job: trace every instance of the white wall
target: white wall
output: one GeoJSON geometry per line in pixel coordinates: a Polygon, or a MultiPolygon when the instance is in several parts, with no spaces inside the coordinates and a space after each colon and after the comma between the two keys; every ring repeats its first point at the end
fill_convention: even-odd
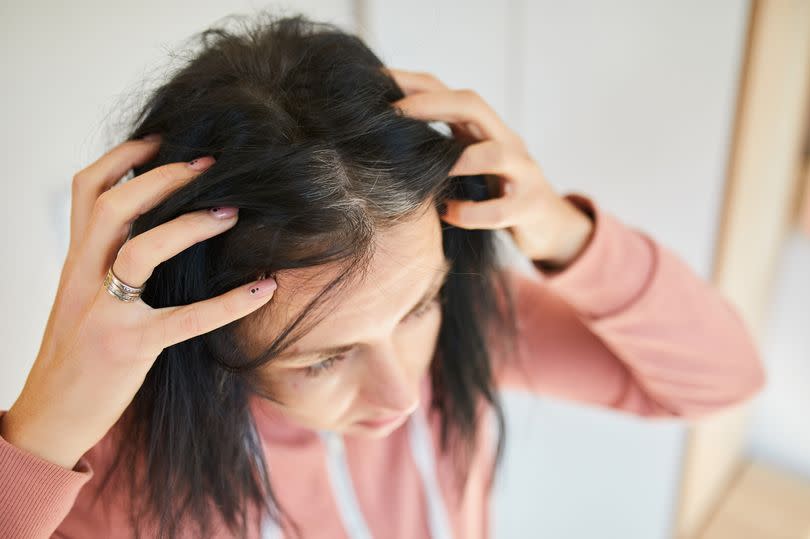
{"type": "MultiPolygon", "coordinates": [[[[505,1],[417,0],[406,2],[368,1],[363,31],[384,61],[396,67],[433,71],[451,86],[476,88],[522,135],[558,190],[581,189],[624,221],[645,229],[706,276],[710,268],[748,1],[647,0],[505,1]]],[[[0,6],[0,34],[4,40],[0,146],[3,152],[4,252],[10,255],[0,271],[4,312],[0,336],[7,350],[0,368],[0,408],[11,405],[37,352],[66,247],[66,202],[72,174],[97,156],[108,144],[103,127],[126,91],[163,60],[167,48],[225,14],[267,5],[251,1],[117,2],[77,0],[72,3],[17,0],[0,6]]],[[[603,411],[520,395],[507,395],[512,437],[494,505],[496,537],[521,537],[654,539],[668,537],[677,489],[683,431],[677,424],[652,425],[603,411]]],[[[312,1],[291,3],[317,16],[352,26],[351,2],[312,1]]]]}
{"type": "MultiPolygon", "coordinates": [[[[0,2],[0,34],[3,38],[0,112],[2,164],[1,196],[4,206],[3,251],[7,256],[0,270],[0,295],[3,299],[0,339],[6,350],[0,366],[0,408],[7,409],[16,398],[37,352],[53,299],[68,240],[70,183],[73,174],[100,156],[122,134],[112,129],[124,119],[123,112],[143,88],[142,79],[158,77],[168,58],[167,53],[193,33],[202,30],[221,17],[234,13],[247,13],[270,4],[245,0],[206,0],[115,2],[100,0],[19,0],[0,2]]],[[[296,10],[351,28],[355,27],[350,1],[299,0],[271,4],[296,10]]]]}
{"type": "Polygon", "coordinates": [[[779,269],[774,282],[774,290],[766,318],[763,347],[769,381],[755,407],[749,439],[750,454],[770,463],[810,478],[810,375],[810,238],[795,232],[788,238],[777,265],[779,269]]]}
{"type": "MultiPolygon", "coordinates": [[[[721,199],[748,8],[748,1],[601,0],[514,0],[507,2],[421,0],[395,4],[379,0],[371,2],[367,35],[386,62],[399,67],[431,71],[453,87],[474,87],[522,136],[558,191],[582,190],[623,221],[643,229],[674,250],[702,276],[709,277],[721,199]]],[[[510,393],[506,397],[511,442],[495,500],[493,526],[501,537],[519,537],[655,539],[669,537],[677,498],[684,430],[678,423],[651,424],[595,409],[510,393]]]]}

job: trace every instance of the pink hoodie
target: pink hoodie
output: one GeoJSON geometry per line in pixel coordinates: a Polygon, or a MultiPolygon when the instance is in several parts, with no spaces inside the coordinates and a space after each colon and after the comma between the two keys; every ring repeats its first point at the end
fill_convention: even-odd
{"type": "MultiPolygon", "coordinates": [[[[715,288],[695,274],[680,258],[642,232],[627,226],[582,194],[572,192],[565,197],[594,217],[595,233],[582,253],[559,273],[537,269],[533,278],[513,268],[505,268],[514,287],[519,324],[519,359],[498,371],[497,380],[501,389],[517,389],[603,407],[648,418],[678,418],[692,420],[752,398],[765,385],[765,374],[757,349],[743,320],[715,288]]],[[[494,444],[480,443],[464,493],[452,489],[452,462],[437,451],[438,417],[428,418],[422,406],[409,420],[385,439],[367,440],[296,427],[254,398],[252,410],[264,445],[270,476],[279,501],[299,525],[304,538],[381,538],[486,539],[489,528],[487,483],[494,444]]],[[[127,519],[128,500],[118,491],[91,507],[92,495],[114,450],[107,437],[86,453],[72,471],[51,463],[0,439],[0,535],[11,538],[115,538],[132,536],[127,519]]],[[[283,537],[268,521],[261,529],[252,530],[252,537],[283,537]]],[[[493,440],[489,420],[481,433],[482,442],[493,440]]],[[[422,403],[429,402],[429,379],[424,378],[422,403]]],[[[231,537],[221,526],[217,537],[231,537]]]]}

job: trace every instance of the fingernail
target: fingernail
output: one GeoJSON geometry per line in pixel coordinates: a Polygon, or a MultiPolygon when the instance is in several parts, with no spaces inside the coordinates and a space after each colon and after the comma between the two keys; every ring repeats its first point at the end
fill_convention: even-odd
{"type": "Polygon", "coordinates": [[[143,139],[142,140],[150,142],[160,141],[162,139],[161,138],[160,134],[156,133],[150,133],[141,138],[143,139]]]}
{"type": "Polygon", "coordinates": [[[199,171],[205,170],[215,163],[215,159],[211,156],[205,156],[193,160],[188,163],[188,166],[193,169],[199,171]]]}
{"type": "Polygon", "coordinates": [[[232,218],[236,216],[238,212],[238,208],[234,207],[214,207],[209,210],[213,216],[219,219],[227,219],[232,218]]]}
{"type": "Polygon", "coordinates": [[[252,283],[249,288],[250,295],[254,297],[265,297],[273,292],[277,288],[277,284],[275,280],[271,277],[266,279],[265,279],[252,283]]]}

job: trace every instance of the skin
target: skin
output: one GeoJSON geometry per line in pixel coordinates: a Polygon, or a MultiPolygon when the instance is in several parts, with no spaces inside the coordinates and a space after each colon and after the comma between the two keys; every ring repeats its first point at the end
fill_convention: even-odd
{"type": "Polygon", "coordinates": [[[120,185],[114,185],[130,168],[148,162],[159,149],[159,138],[121,143],[74,176],[72,185],[71,240],[40,348],[20,395],[0,421],[0,435],[8,442],[43,459],[72,470],[82,455],[101,440],[130,404],[159,353],[167,347],[215,329],[250,314],[271,299],[277,284],[271,279],[240,286],[221,295],[186,305],[153,309],[139,298],[127,303],[112,296],[102,284],[109,268],[127,285],[142,286],[157,265],[198,242],[226,231],[238,221],[238,208],[230,212],[221,207],[187,213],[127,240],[129,226],[139,215],[158,204],[170,192],[182,186],[215,163],[213,157],[202,157],[186,163],[173,163],[155,168],[120,185]]]}
{"type": "MultiPolygon", "coordinates": [[[[374,437],[384,436],[403,422],[419,403],[419,388],[435,349],[441,321],[441,311],[438,297],[434,292],[432,301],[418,303],[431,290],[438,291],[444,273],[441,225],[437,211],[431,206],[422,210],[416,218],[382,232],[376,240],[376,248],[367,277],[338,294],[331,304],[328,316],[305,335],[281,358],[272,361],[260,371],[264,385],[283,405],[271,404],[299,425],[315,429],[328,429],[355,435],[374,437]],[[357,343],[350,351],[325,359],[309,354],[324,347],[357,343]],[[359,421],[386,418],[400,416],[394,423],[379,428],[362,425],[359,421]]],[[[257,335],[276,335],[304,306],[325,283],[338,275],[338,267],[327,270],[290,270],[275,274],[279,287],[266,313],[250,318],[245,326],[245,337],[256,352],[269,341],[257,339],[257,335]]]]}
{"type": "Polygon", "coordinates": [[[448,175],[490,174],[500,179],[503,196],[485,201],[450,201],[443,220],[458,227],[470,229],[507,229],[519,249],[530,259],[561,270],[582,251],[592,235],[594,223],[571,202],[560,196],[546,178],[541,168],[531,155],[520,135],[510,129],[486,101],[474,90],[449,88],[432,74],[387,68],[382,68],[393,77],[406,95],[392,104],[409,116],[426,121],[442,121],[448,124],[456,137],[470,142],[448,175]]]}
{"type": "MultiPolygon", "coordinates": [[[[238,222],[238,211],[191,211],[127,241],[130,223],[169,194],[215,163],[212,156],[161,166],[119,185],[118,180],[134,167],[149,162],[159,149],[159,135],[149,139],[122,143],[73,176],[70,244],[39,351],[20,395],[0,421],[0,434],[6,441],[45,460],[73,470],[82,455],[102,439],[129,405],[159,353],[165,348],[253,314],[279,294],[273,308],[281,318],[307,300],[322,276],[308,268],[245,285],[218,296],[187,305],[152,309],[139,298],[129,304],[112,297],[102,285],[109,268],[130,286],[141,286],[159,264],[196,243],[226,231],[238,222]]],[[[430,204],[417,218],[398,224],[379,236],[378,253],[366,280],[347,289],[328,319],[298,344],[301,350],[358,341],[359,345],[332,369],[309,378],[302,375],[300,356],[263,373],[267,385],[279,389],[286,414],[299,424],[377,437],[391,431],[398,423],[379,428],[362,427],[356,423],[393,413],[409,413],[417,403],[417,385],[435,348],[441,313],[435,304],[419,317],[402,319],[441,267],[440,218],[430,204]]],[[[471,141],[450,174],[491,174],[501,179],[503,196],[483,202],[450,201],[442,221],[464,228],[507,229],[523,253],[534,261],[562,269],[585,248],[594,229],[590,219],[553,190],[521,140],[473,90],[450,90],[431,74],[389,70],[407,95],[393,105],[418,119],[445,121],[457,136],[471,141]]],[[[258,327],[250,335],[272,335],[273,327],[258,327]]]]}
{"type": "MultiPolygon", "coordinates": [[[[419,217],[396,226],[380,235],[368,279],[339,296],[327,319],[302,338],[286,358],[272,361],[261,371],[264,384],[282,404],[271,404],[296,423],[307,428],[332,430],[351,435],[381,438],[397,428],[418,405],[419,381],[425,375],[436,345],[442,315],[437,300],[430,303],[420,316],[405,316],[439,276],[442,265],[441,220],[463,228],[508,229],[520,250],[530,258],[560,270],[581,252],[591,235],[594,224],[586,215],[554,191],[516,133],[508,129],[481,97],[469,90],[451,90],[432,75],[387,69],[406,93],[406,98],[393,103],[417,119],[447,121],[455,135],[471,142],[452,170],[451,175],[488,173],[500,177],[506,194],[490,201],[449,201],[447,215],[440,216],[429,203],[419,217]],[[325,346],[358,343],[351,351],[327,359],[310,354],[325,346]],[[383,426],[367,426],[360,422],[398,416],[398,420],[383,426]]],[[[282,325],[304,306],[327,280],[336,276],[336,270],[295,270],[277,275],[279,286],[272,305],[277,311],[247,325],[246,339],[255,350],[269,342],[254,338],[258,335],[277,335],[282,325]]]]}

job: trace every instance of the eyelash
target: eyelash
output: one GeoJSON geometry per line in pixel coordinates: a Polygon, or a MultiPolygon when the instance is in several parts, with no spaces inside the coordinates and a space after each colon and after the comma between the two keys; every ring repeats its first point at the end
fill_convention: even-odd
{"type": "MultiPolygon", "coordinates": [[[[335,363],[346,358],[345,354],[338,354],[325,359],[318,363],[305,367],[304,372],[306,376],[315,377],[334,367],[335,363]]],[[[432,299],[411,313],[411,316],[418,318],[422,317],[436,305],[440,304],[443,297],[440,290],[432,299]]]]}

